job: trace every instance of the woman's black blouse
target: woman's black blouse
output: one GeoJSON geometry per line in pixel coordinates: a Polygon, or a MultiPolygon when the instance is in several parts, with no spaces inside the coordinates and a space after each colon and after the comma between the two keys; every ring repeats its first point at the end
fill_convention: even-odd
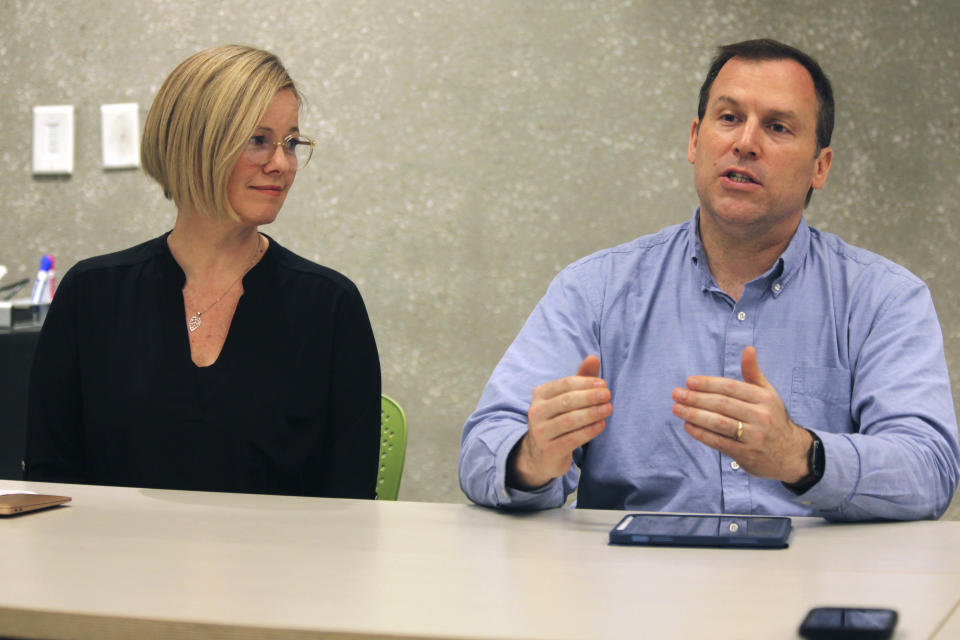
{"type": "Polygon", "coordinates": [[[210,367],[197,367],[191,360],[182,295],[185,276],[169,251],[165,235],[135,247],[80,262],[63,277],[43,326],[31,375],[24,479],[159,488],[359,498],[374,498],[379,451],[380,411],[380,368],[376,344],[362,298],[354,284],[340,273],[303,259],[272,241],[260,262],[243,277],[243,291],[219,358],[210,367]]]}

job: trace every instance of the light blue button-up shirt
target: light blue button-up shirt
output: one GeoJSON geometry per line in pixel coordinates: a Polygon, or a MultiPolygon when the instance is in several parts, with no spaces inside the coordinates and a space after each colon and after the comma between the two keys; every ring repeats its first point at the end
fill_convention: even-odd
{"type": "Polygon", "coordinates": [[[459,469],[461,487],[470,499],[483,505],[522,508],[560,507],[575,489],[579,507],[748,514],[817,515],[837,520],[934,518],[946,509],[956,487],[960,465],[955,414],[940,329],[930,293],[922,281],[901,266],[801,223],[786,250],[768,272],[747,284],[737,302],[717,287],[698,237],[696,212],[690,221],[579,260],[558,274],[495,370],[463,432],[459,469]],[[778,392],[794,422],[817,433],[824,445],[826,465],[822,480],[799,497],[777,481],[748,475],[730,458],[689,437],[673,414],[671,392],[693,374],[741,379],[740,357],[746,345],[755,345],[761,369],[778,392]],[[507,455],[527,430],[527,414],[534,386],[575,373],[582,359],[591,353],[601,357],[601,373],[612,393],[613,412],[603,433],[575,453],[570,472],[529,493],[505,487],[507,455]]]}

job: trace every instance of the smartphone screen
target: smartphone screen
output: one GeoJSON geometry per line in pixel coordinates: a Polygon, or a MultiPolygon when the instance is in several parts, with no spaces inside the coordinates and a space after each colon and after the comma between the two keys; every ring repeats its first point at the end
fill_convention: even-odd
{"type": "Polygon", "coordinates": [[[897,612],[891,609],[872,608],[820,607],[810,610],[800,627],[800,635],[809,640],[848,639],[883,640],[891,637],[898,618],[897,612]]]}

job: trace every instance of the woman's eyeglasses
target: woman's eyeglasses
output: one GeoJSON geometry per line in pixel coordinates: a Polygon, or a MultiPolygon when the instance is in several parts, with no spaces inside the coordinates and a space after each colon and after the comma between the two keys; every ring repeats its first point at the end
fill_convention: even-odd
{"type": "Polygon", "coordinates": [[[262,165],[268,164],[275,153],[276,147],[280,146],[291,166],[294,170],[302,168],[307,165],[312,156],[316,141],[306,137],[297,135],[290,135],[277,142],[270,134],[257,134],[250,137],[247,143],[244,153],[246,159],[252,163],[262,165]]]}

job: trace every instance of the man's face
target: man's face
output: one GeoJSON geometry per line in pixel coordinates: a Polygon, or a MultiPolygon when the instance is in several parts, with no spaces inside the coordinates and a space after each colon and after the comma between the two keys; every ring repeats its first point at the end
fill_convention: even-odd
{"type": "Polygon", "coordinates": [[[694,119],[689,138],[688,159],[694,165],[695,185],[701,203],[701,224],[736,234],[774,232],[780,235],[791,235],[800,219],[808,189],[823,187],[832,161],[832,151],[829,147],[816,152],[817,98],[810,73],[795,60],[751,61],[733,58],[722,67],[711,88],[702,123],[694,119]]]}

